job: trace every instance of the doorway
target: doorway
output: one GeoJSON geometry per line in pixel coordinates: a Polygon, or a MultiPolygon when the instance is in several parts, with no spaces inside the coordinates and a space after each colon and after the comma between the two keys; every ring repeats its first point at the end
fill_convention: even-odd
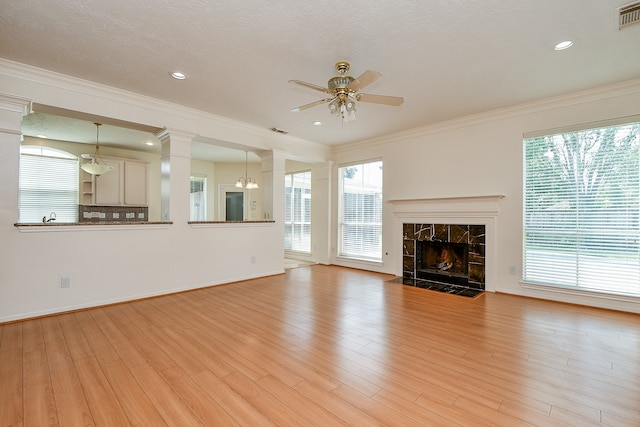
{"type": "Polygon", "coordinates": [[[246,190],[238,188],[233,185],[220,185],[219,198],[219,204],[218,217],[223,221],[243,221],[247,220],[247,203],[246,190]]]}
{"type": "Polygon", "coordinates": [[[244,211],[243,207],[244,203],[244,192],[228,191],[225,195],[226,199],[225,216],[225,221],[240,221],[244,220],[244,211]]]}

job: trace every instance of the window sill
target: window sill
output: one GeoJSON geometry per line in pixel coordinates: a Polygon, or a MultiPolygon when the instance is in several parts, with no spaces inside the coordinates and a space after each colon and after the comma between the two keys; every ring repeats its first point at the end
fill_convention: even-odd
{"type": "Polygon", "coordinates": [[[383,264],[382,260],[374,260],[362,258],[349,257],[341,256],[337,256],[336,259],[342,262],[349,262],[367,264],[377,266],[383,265],[383,264]]]}
{"type": "Polygon", "coordinates": [[[525,289],[561,294],[578,296],[602,300],[605,299],[614,301],[638,303],[640,299],[640,296],[633,296],[635,295],[608,292],[600,290],[595,290],[559,285],[549,285],[520,281],[520,286],[525,289]]]}

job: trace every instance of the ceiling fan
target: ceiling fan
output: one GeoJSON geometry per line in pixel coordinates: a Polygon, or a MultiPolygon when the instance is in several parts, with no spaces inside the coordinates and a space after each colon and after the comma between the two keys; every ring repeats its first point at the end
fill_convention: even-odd
{"type": "Polygon", "coordinates": [[[292,109],[291,112],[297,112],[305,110],[324,103],[328,103],[331,114],[342,118],[343,121],[348,121],[355,120],[356,103],[357,101],[374,103],[395,106],[400,106],[404,101],[402,97],[368,94],[359,92],[364,88],[380,78],[382,75],[375,71],[367,70],[358,77],[354,78],[346,74],[350,67],[348,62],[343,61],[336,63],[335,67],[339,75],[328,80],[327,88],[298,80],[289,80],[289,83],[296,84],[331,95],[329,97],[307,104],[292,109]]]}

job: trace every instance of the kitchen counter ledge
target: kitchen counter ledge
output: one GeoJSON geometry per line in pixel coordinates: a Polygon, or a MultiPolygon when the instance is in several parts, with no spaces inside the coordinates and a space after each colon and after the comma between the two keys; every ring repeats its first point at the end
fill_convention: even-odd
{"type": "Polygon", "coordinates": [[[249,220],[245,221],[189,221],[188,224],[193,228],[219,228],[242,227],[248,227],[253,226],[258,227],[271,226],[275,224],[275,220],[249,220]]]}
{"type": "Polygon", "coordinates": [[[168,226],[173,224],[173,221],[128,221],[116,222],[105,221],[101,222],[64,223],[15,223],[14,226],[21,232],[51,232],[85,230],[115,230],[126,229],[130,230],[135,229],[157,229],[168,228],[168,226]]]}

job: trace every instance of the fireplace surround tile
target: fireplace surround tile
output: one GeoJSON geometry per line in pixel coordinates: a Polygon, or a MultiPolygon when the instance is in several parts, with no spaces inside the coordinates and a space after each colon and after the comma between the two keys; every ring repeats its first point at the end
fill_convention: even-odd
{"type": "Polygon", "coordinates": [[[418,262],[416,258],[418,251],[418,241],[431,241],[447,243],[460,243],[468,245],[468,282],[465,286],[470,289],[485,290],[485,226],[468,224],[433,224],[403,223],[403,277],[409,279],[418,279],[418,262]]]}

